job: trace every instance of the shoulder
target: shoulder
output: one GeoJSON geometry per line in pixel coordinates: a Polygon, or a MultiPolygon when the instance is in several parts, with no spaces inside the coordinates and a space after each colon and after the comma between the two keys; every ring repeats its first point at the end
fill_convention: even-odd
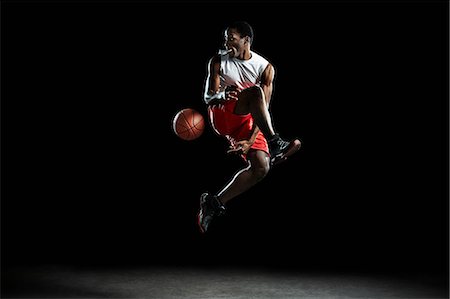
{"type": "Polygon", "coordinates": [[[274,79],[275,73],[275,69],[272,64],[268,63],[263,72],[262,75],[266,80],[268,80],[272,81],[274,79]]]}
{"type": "Polygon", "coordinates": [[[221,63],[221,56],[219,54],[215,54],[217,55],[212,56],[209,60],[208,64],[211,65],[216,65],[221,63]]]}
{"type": "Polygon", "coordinates": [[[221,60],[220,55],[213,55],[208,61],[207,66],[209,74],[215,74],[219,72],[220,70],[221,60]]]}
{"type": "Polygon", "coordinates": [[[221,58],[218,54],[211,57],[208,62],[208,67],[209,71],[214,73],[219,72],[221,64],[221,58]]]}
{"type": "Polygon", "coordinates": [[[253,64],[261,71],[259,72],[264,72],[268,70],[273,69],[273,66],[271,62],[264,56],[258,53],[259,52],[252,51],[253,64]]]}
{"type": "Polygon", "coordinates": [[[275,68],[269,61],[266,67],[265,66],[265,71],[268,72],[274,72],[275,70],[275,68]]]}
{"type": "Polygon", "coordinates": [[[261,62],[265,64],[270,64],[270,63],[269,59],[264,56],[261,54],[253,50],[251,52],[253,57],[254,57],[255,60],[261,62]]]}

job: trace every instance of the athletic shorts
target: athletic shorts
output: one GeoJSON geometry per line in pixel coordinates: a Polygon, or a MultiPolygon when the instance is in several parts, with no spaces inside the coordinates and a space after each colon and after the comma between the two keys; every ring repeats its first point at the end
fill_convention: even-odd
{"type": "MultiPolygon", "coordinates": [[[[243,115],[234,114],[234,110],[237,103],[236,100],[230,100],[221,105],[208,106],[208,113],[209,119],[213,128],[217,134],[224,136],[229,140],[231,144],[236,141],[247,140],[251,137],[254,121],[251,114],[243,115]]],[[[251,149],[258,150],[262,150],[269,154],[267,141],[261,131],[259,131],[251,149]]],[[[244,154],[243,158],[246,158],[244,154]]]]}

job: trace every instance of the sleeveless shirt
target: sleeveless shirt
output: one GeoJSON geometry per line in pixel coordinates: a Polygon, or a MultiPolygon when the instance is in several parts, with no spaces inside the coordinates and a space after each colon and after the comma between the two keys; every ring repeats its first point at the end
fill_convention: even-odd
{"type": "Polygon", "coordinates": [[[229,55],[225,55],[221,57],[220,74],[220,90],[224,91],[226,87],[234,85],[241,89],[243,89],[259,84],[263,73],[269,63],[267,59],[250,50],[251,58],[247,60],[243,60],[233,57],[229,57],[229,55]]]}

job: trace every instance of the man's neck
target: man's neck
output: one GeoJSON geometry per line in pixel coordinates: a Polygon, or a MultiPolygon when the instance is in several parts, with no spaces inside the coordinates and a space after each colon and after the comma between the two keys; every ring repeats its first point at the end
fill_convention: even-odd
{"type": "Polygon", "coordinates": [[[239,57],[237,57],[238,59],[243,60],[249,60],[252,56],[250,49],[245,49],[239,57]]]}

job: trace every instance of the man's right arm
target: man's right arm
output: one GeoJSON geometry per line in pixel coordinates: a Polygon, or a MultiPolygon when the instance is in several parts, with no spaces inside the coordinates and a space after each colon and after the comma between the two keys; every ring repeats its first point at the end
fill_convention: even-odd
{"type": "Polygon", "coordinates": [[[220,77],[219,73],[220,69],[220,56],[217,55],[210,59],[208,66],[208,73],[205,84],[204,93],[204,100],[206,104],[211,105],[219,104],[225,101],[225,91],[220,92],[220,77]]]}

